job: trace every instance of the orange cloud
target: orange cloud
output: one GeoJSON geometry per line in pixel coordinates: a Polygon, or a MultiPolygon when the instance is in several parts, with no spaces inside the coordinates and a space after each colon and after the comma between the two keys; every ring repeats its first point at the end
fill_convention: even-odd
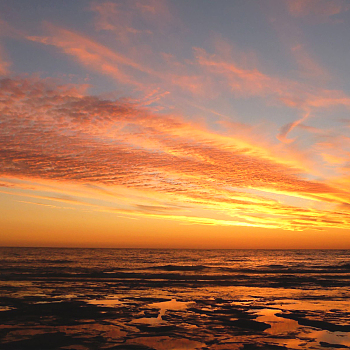
{"type": "Polygon", "coordinates": [[[280,134],[276,137],[281,141],[286,143],[290,143],[294,141],[296,139],[288,139],[287,136],[289,132],[290,132],[296,127],[303,122],[309,117],[310,113],[308,111],[302,118],[298,120],[288,124],[283,127],[282,128],[280,134]]]}
{"type": "Polygon", "coordinates": [[[8,60],[5,55],[4,50],[0,44],[0,76],[3,75],[5,75],[9,73],[9,68],[11,65],[9,61],[8,60]]]}
{"type": "Polygon", "coordinates": [[[324,153],[321,154],[321,155],[325,161],[331,164],[345,164],[348,160],[347,158],[339,157],[340,156],[324,153]]]}
{"type": "Polygon", "coordinates": [[[140,24],[146,20],[149,15],[153,15],[153,20],[157,19],[155,15],[157,11],[155,7],[150,4],[144,4],[136,2],[132,3],[129,2],[127,7],[122,3],[118,4],[111,2],[93,2],[89,9],[95,13],[95,27],[97,31],[109,31],[114,33],[118,41],[125,44],[130,42],[130,37],[134,36],[138,37],[144,35],[148,36],[153,34],[153,32],[150,28],[150,23],[148,23],[148,27],[141,27],[140,24]],[[140,22],[140,16],[144,20],[140,22]]]}
{"type": "Polygon", "coordinates": [[[132,73],[127,71],[129,69],[145,73],[152,74],[152,71],[147,68],[124,56],[115,52],[104,46],[95,42],[83,35],[46,23],[45,27],[50,32],[50,36],[41,37],[35,36],[27,36],[28,40],[39,42],[43,44],[55,46],[59,48],[65,53],[73,57],[85,66],[94,70],[110,76],[123,83],[138,86],[141,84],[134,78],[132,73]]]}
{"type": "MultiPolygon", "coordinates": [[[[254,226],[298,230],[306,228],[336,227],[341,228],[349,224],[349,215],[344,204],[350,202],[349,193],[327,183],[304,179],[295,165],[270,150],[246,140],[222,135],[209,131],[202,126],[186,122],[181,117],[152,113],[127,102],[105,100],[92,96],[83,96],[78,88],[70,86],[54,86],[52,82],[29,79],[5,79],[0,82],[0,110],[1,114],[0,149],[0,175],[6,177],[40,179],[107,188],[124,188],[142,195],[123,200],[123,204],[87,204],[95,210],[104,210],[139,216],[162,217],[191,223],[254,226]],[[308,209],[310,202],[328,205],[327,210],[308,209]],[[304,198],[307,204],[301,208],[293,206],[293,198],[298,199],[304,198]],[[283,202],[273,199],[274,194],[283,195],[283,202]],[[174,214],[176,210],[189,211],[188,215],[174,214]],[[253,195],[250,190],[258,190],[261,195],[253,195]],[[335,210],[338,204],[344,209],[335,210]]],[[[49,195],[46,199],[74,203],[65,196],[49,195]]]]}
{"type": "Polygon", "coordinates": [[[256,69],[247,69],[239,67],[234,61],[223,60],[219,57],[207,54],[205,50],[197,48],[195,50],[195,57],[199,65],[205,68],[212,73],[224,75],[232,91],[238,94],[252,96],[264,96],[270,94],[271,92],[275,93],[281,90],[282,85],[280,81],[262,73],[256,69]]]}

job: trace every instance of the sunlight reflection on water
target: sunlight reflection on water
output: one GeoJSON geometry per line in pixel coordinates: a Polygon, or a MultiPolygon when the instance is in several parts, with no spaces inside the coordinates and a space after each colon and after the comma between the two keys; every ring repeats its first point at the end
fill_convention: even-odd
{"type": "Polygon", "coordinates": [[[276,309],[262,309],[260,310],[254,310],[259,316],[256,321],[264,322],[270,324],[272,327],[264,331],[266,333],[272,335],[289,336],[283,339],[277,340],[279,345],[283,345],[293,349],[305,349],[305,343],[306,341],[308,346],[317,346],[318,344],[325,345],[325,343],[329,344],[333,344],[334,347],[345,346],[350,346],[350,334],[347,332],[332,332],[324,330],[319,330],[310,327],[300,326],[297,321],[276,316],[276,314],[282,312],[282,310],[276,309]]]}

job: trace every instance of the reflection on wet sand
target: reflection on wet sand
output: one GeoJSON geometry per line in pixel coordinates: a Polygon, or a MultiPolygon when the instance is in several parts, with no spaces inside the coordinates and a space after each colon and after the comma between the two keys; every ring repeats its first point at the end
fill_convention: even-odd
{"type": "Polygon", "coordinates": [[[86,301],[90,304],[95,305],[108,306],[110,307],[120,305],[123,303],[118,299],[111,298],[108,298],[104,299],[93,299],[86,301]]]}
{"type": "MultiPolygon", "coordinates": [[[[297,321],[282,317],[277,316],[282,314],[283,310],[273,309],[262,309],[257,311],[258,316],[257,320],[270,324],[271,328],[264,331],[269,334],[281,337],[288,336],[284,339],[279,339],[277,344],[286,346],[292,349],[303,349],[306,345],[315,347],[319,344],[324,347],[328,347],[343,348],[350,345],[350,333],[346,332],[332,332],[325,330],[316,330],[312,328],[299,325],[297,321]]],[[[302,304],[297,306],[300,310],[302,304]]],[[[319,306],[322,308],[325,306],[321,305],[319,306]]]]}
{"type": "Polygon", "coordinates": [[[299,325],[296,321],[279,317],[276,316],[276,313],[281,312],[281,310],[273,309],[262,309],[255,312],[260,316],[256,319],[259,321],[268,323],[272,327],[265,330],[266,333],[272,335],[293,335],[299,329],[299,325]]]}
{"type": "Polygon", "coordinates": [[[136,346],[135,349],[140,345],[149,347],[149,348],[157,350],[192,350],[201,349],[206,345],[197,341],[189,340],[185,338],[179,339],[166,336],[161,337],[155,336],[153,337],[141,337],[136,340],[127,341],[126,344],[132,344],[136,346]]]}
{"type": "Polygon", "coordinates": [[[152,316],[157,315],[157,317],[149,317],[139,318],[132,321],[135,323],[158,324],[162,322],[164,322],[162,317],[164,316],[167,310],[186,310],[189,304],[192,304],[188,302],[182,302],[175,300],[177,299],[172,299],[169,301],[160,302],[147,305],[145,306],[149,308],[150,309],[155,309],[160,311],[153,312],[153,313],[149,311],[144,311],[145,316],[146,314],[152,316]]]}
{"type": "MultiPolygon", "coordinates": [[[[162,301],[152,297],[146,298],[131,297],[121,300],[116,297],[83,302],[67,303],[83,314],[74,313],[78,318],[74,320],[67,309],[58,319],[59,314],[53,310],[45,317],[53,306],[61,304],[64,310],[65,303],[32,301],[30,305],[42,315],[40,320],[32,320],[32,326],[28,328],[28,315],[18,315],[17,319],[7,321],[9,325],[0,329],[7,334],[3,337],[4,349],[10,349],[19,339],[23,341],[37,339],[37,344],[42,343],[44,335],[49,334],[56,338],[62,349],[89,349],[93,338],[104,342],[103,348],[119,349],[119,344],[124,344],[120,349],[153,349],[157,350],[170,349],[178,350],[185,349],[248,349],[247,344],[256,344],[257,349],[268,346],[275,349],[313,349],[350,347],[350,335],[346,332],[334,332],[301,325],[296,321],[285,317],[292,310],[289,303],[286,310],[275,307],[264,308],[261,304],[268,300],[257,294],[258,290],[254,288],[250,292],[256,296],[251,301],[216,298],[200,299],[198,294],[192,295],[193,300],[179,301],[174,298],[162,301]],[[66,325],[69,321],[77,324],[66,325]],[[73,341],[75,345],[68,345],[73,341]]],[[[297,310],[302,306],[294,301],[297,310]]],[[[281,306],[281,299],[276,302],[281,306]]],[[[312,313],[306,316],[312,318],[312,313]]],[[[325,305],[320,305],[322,310],[325,305]]]]}

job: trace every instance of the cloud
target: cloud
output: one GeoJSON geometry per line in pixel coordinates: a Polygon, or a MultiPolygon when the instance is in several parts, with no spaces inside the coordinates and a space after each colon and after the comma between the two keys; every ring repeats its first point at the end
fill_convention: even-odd
{"type": "Polygon", "coordinates": [[[6,75],[8,72],[9,63],[8,62],[4,62],[1,58],[0,56],[0,76],[2,75],[6,75]]]}
{"type": "MultiPolygon", "coordinates": [[[[286,144],[291,144],[298,138],[288,138],[288,134],[312,115],[316,119],[320,113],[330,112],[340,107],[350,110],[350,96],[343,91],[334,89],[333,90],[322,87],[322,84],[311,82],[294,80],[286,78],[275,77],[265,73],[255,67],[249,67],[238,59],[230,58],[230,53],[227,49],[224,56],[217,54],[210,54],[203,49],[197,48],[194,51],[196,63],[206,72],[207,78],[218,91],[228,88],[236,98],[247,98],[256,97],[268,105],[284,105],[297,111],[303,114],[303,117],[290,121],[280,128],[280,132],[276,136],[278,140],[286,144]]],[[[301,49],[298,49],[298,62],[305,70],[309,65],[314,66],[314,70],[311,70],[309,77],[317,76],[324,80],[328,73],[319,66],[313,64],[314,61],[301,49]]]]}
{"type": "Polygon", "coordinates": [[[175,20],[166,2],[160,2],[155,0],[137,1],[131,1],[118,3],[107,1],[92,2],[90,6],[90,10],[95,13],[95,27],[97,30],[101,30],[113,32],[119,40],[128,41],[128,36],[151,35],[160,30],[175,24],[175,20]]]}
{"type": "Polygon", "coordinates": [[[330,20],[331,17],[339,14],[345,12],[349,11],[350,7],[349,3],[344,0],[334,0],[330,1],[326,0],[288,0],[286,3],[289,11],[292,16],[298,17],[302,17],[309,16],[325,21],[330,20]]]}
{"type": "Polygon", "coordinates": [[[81,34],[45,23],[45,28],[51,34],[47,36],[27,36],[27,39],[31,41],[39,42],[46,45],[52,45],[59,48],[65,53],[73,57],[84,66],[112,77],[117,80],[123,83],[141,87],[141,84],[133,77],[134,71],[150,74],[153,72],[144,66],[137,63],[131,59],[121,54],[119,54],[81,34]]]}
{"type": "Polygon", "coordinates": [[[288,139],[287,136],[289,132],[290,132],[296,127],[300,124],[302,123],[309,117],[310,113],[311,112],[307,112],[302,118],[298,120],[288,124],[282,127],[281,130],[280,134],[276,137],[281,141],[286,143],[290,143],[294,141],[296,139],[288,139]]]}
{"type": "Polygon", "coordinates": [[[211,88],[209,88],[208,79],[198,74],[190,73],[188,67],[183,67],[177,70],[173,69],[162,68],[157,61],[157,57],[153,54],[151,49],[147,50],[147,53],[143,53],[142,45],[138,43],[131,47],[138,47],[136,54],[129,53],[124,54],[105,46],[82,34],[69,30],[55,26],[46,22],[44,26],[47,33],[45,36],[36,36],[26,35],[26,39],[46,45],[55,46],[64,53],[72,57],[83,66],[89,69],[105,75],[126,86],[130,86],[149,95],[156,93],[151,100],[147,101],[150,104],[160,99],[176,89],[180,89],[195,95],[207,95],[211,88]],[[141,54],[148,58],[142,61],[149,61],[148,65],[142,64],[137,62],[141,54]]]}
{"type": "Polygon", "coordinates": [[[16,201],[16,202],[28,204],[33,205],[43,206],[46,207],[58,209],[73,209],[71,208],[63,207],[47,204],[34,202],[32,201],[21,201],[20,200],[16,201]]]}
{"type": "MultiPolygon", "coordinates": [[[[49,196],[37,195],[31,192],[20,192],[20,193],[12,191],[0,190],[0,193],[8,194],[17,196],[26,197],[53,202],[60,202],[74,204],[81,206],[81,205],[86,206],[96,206],[85,201],[81,201],[72,197],[68,195],[64,195],[60,194],[56,196],[49,196]]],[[[20,186],[14,186],[11,188],[17,188],[20,186]]]]}
{"type": "MultiPolygon", "coordinates": [[[[307,40],[304,33],[299,25],[289,18],[275,13],[274,19],[271,20],[271,24],[274,29],[276,34],[279,39],[281,45],[285,48],[287,55],[286,59],[288,64],[289,59],[292,65],[296,65],[296,71],[302,81],[308,81],[312,80],[314,83],[316,80],[319,84],[331,80],[332,77],[330,73],[319,61],[319,57],[315,57],[313,51],[314,47],[314,43],[307,42],[307,40]]],[[[293,75],[295,75],[294,71],[293,75]]]]}
{"type": "MultiPolygon", "coordinates": [[[[323,80],[328,80],[331,78],[330,73],[315,60],[306,49],[306,45],[300,44],[296,39],[293,45],[290,50],[291,54],[293,55],[296,62],[299,67],[301,78],[309,77],[314,79],[323,80]]],[[[299,36],[300,38],[300,33],[299,36]]]]}
{"type": "Polygon", "coordinates": [[[348,158],[338,157],[340,156],[324,153],[321,154],[321,155],[325,161],[329,163],[330,164],[337,164],[335,165],[342,164],[346,164],[344,163],[348,162],[348,158]]]}
{"type": "Polygon", "coordinates": [[[214,54],[210,55],[203,49],[195,48],[195,56],[197,63],[210,73],[221,77],[221,81],[225,83],[230,87],[231,91],[239,97],[249,97],[253,96],[267,98],[284,104],[290,107],[297,108],[305,111],[311,108],[325,108],[342,105],[350,109],[350,97],[342,91],[338,90],[329,90],[292,80],[279,78],[271,76],[262,72],[256,68],[249,68],[243,67],[233,60],[228,59],[224,59],[214,54]]]}
{"type": "MultiPolygon", "coordinates": [[[[324,182],[307,180],[301,176],[301,169],[271,150],[250,141],[213,132],[198,124],[187,122],[180,116],[155,113],[126,101],[110,100],[82,94],[79,87],[58,85],[49,80],[32,79],[4,79],[0,81],[0,175],[4,177],[37,179],[79,184],[92,189],[120,187],[140,193],[149,200],[124,202],[124,207],[114,208],[102,204],[101,210],[115,210],[133,215],[148,215],[191,222],[269,227],[281,227],[287,229],[301,229],[326,225],[330,219],[335,220],[334,227],[342,227],[349,224],[347,212],[308,210],[277,201],[270,194],[279,194],[293,202],[293,198],[303,198],[308,201],[328,203],[330,207],[350,202],[349,193],[324,182]],[[190,210],[190,215],[174,215],[173,211],[179,210],[179,205],[182,210],[190,210]],[[249,190],[258,190],[261,195],[253,195],[249,190]],[[318,217],[315,223],[306,219],[318,217]]],[[[74,203],[69,196],[48,196],[53,200],[74,203]]]]}
{"type": "Polygon", "coordinates": [[[134,1],[126,3],[121,3],[117,4],[113,2],[93,2],[90,7],[90,10],[95,13],[95,29],[98,31],[106,31],[114,33],[118,41],[124,44],[129,43],[135,35],[138,39],[144,36],[148,37],[154,34],[154,24],[159,22],[159,20],[164,20],[164,16],[168,14],[161,2],[155,3],[149,1],[143,3],[134,1]]]}
{"type": "Polygon", "coordinates": [[[279,80],[264,74],[257,69],[241,68],[236,62],[222,59],[218,56],[214,55],[209,55],[204,49],[196,48],[194,50],[195,58],[198,64],[206,69],[210,72],[219,75],[223,75],[228,83],[232,91],[240,95],[257,96],[265,96],[271,93],[275,93],[281,89],[282,84],[279,80]]]}
{"type": "MultiPolygon", "coordinates": [[[[138,40],[128,45],[128,50],[118,41],[113,49],[101,44],[87,36],[70,30],[45,23],[44,28],[47,34],[43,36],[37,36],[25,35],[28,40],[56,47],[88,69],[98,72],[112,78],[119,83],[145,93],[150,99],[144,103],[151,104],[163,98],[167,95],[179,92],[212,99],[218,95],[219,91],[227,91],[227,86],[235,97],[259,97],[269,103],[282,104],[305,111],[311,108],[328,108],[340,105],[350,108],[350,97],[342,91],[323,89],[317,86],[290,79],[277,77],[267,74],[253,66],[248,66],[242,62],[256,63],[256,59],[243,59],[253,55],[235,54],[236,60],[227,48],[223,49],[223,44],[217,44],[219,53],[211,54],[200,48],[193,48],[193,59],[179,60],[171,53],[164,53],[160,56],[154,53],[152,45],[148,46],[138,40]],[[135,48],[136,52],[130,51],[130,47],[135,48]]],[[[293,47],[292,51],[301,67],[313,76],[326,77],[328,73],[316,63],[299,43],[293,47]]],[[[93,10],[101,15],[101,11],[106,14],[120,18],[122,9],[113,3],[98,3],[92,6],[93,10]]],[[[112,21],[117,27],[120,21],[112,21]]]]}
{"type": "Polygon", "coordinates": [[[5,52],[2,46],[0,44],[0,76],[4,76],[8,74],[9,73],[9,69],[11,65],[11,64],[5,54],[5,52]]]}

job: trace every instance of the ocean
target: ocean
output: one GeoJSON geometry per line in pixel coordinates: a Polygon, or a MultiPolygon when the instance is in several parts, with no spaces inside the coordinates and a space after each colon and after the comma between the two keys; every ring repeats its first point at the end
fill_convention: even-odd
{"type": "Polygon", "coordinates": [[[323,349],[350,348],[350,250],[183,250],[161,249],[101,249],[45,248],[0,248],[0,349],[138,349],[142,350],[243,349],[323,349]]]}

